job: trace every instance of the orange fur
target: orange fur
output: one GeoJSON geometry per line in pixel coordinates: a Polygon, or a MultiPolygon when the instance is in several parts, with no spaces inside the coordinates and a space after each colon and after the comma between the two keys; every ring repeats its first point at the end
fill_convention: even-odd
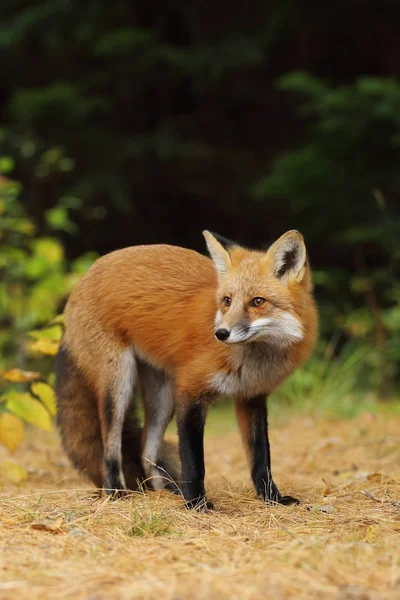
{"type": "MultiPolygon", "coordinates": [[[[106,379],[102,377],[112,365],[114,352],[133,344],[151,364],[165,370],[173,376],[179,388],[186,390],[192,394],[194,390],[207,390],[210,374],[222,370],[228,371],[232,366],[232,355],[235,349],[220,343],[214,338],[214,320],[217,307],[216,298],[217,277],[211,260],[193,251],[165,245],[131,247],[113,252],[99,259],[74,288],[66,308],[66,330],[65,339],[79,364],[101,396],[107,384],[106,379]]],[[[317,330],[316,308],[311,294],[310,276],[298,287],[293,284],[286,287],[273,277],[269,264],[262,262],[263,253],[237,248],[232,253],[233,269],[236,273],[244,298],[250,297],[246,292],[246,284],[250,287],[253,279],[258,283],[258,295],[265,295],[285,308],[295,311],[307,332],[303,340],[291,348],[290,364],[294,369],[305,361],[314,347],[317,330]]],[[[253,309],[264,315],[266,310],[253,309]]]]}

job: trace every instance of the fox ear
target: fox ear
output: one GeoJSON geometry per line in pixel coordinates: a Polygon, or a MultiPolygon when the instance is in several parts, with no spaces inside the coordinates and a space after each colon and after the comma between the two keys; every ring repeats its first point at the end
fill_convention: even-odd
{"type": "Polygon", "coordinates": [[[274,267],[274,275],[284,283],[290,280],[300,282],[303,278],[305,271],[307,255],[303,237],[297,230],[290,230],[281,236],[267,251],[267,258],[272,259],[274,267]]]}
{"type": "Polygon", "coordinates": [[[208,230],[203,231],[203,232],[209,252],[214,263],[218,276],[224,275],[231,265],[231,259],[226,248],[234,245],[234,243],[219,236],[211,234],[208,230]]]}

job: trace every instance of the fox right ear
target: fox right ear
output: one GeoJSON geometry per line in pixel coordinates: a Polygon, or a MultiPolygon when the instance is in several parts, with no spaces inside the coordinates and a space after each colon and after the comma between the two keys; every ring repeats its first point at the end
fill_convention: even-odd
{"type": "Polygon", "coordinates": [[[297,230],[290,230],[284,234],[271,246],[267,252],[267,258],[272,257],[274,265],[274,270],[276,277],[284,283],[291,281],[295,281],[300,282],[304,276],[307,258],[306,250],[303,237],[297,230]]]}
{"type": "MultiPolygon", "coordinates": [[[[203,232],[209,252],[214,263],[215,268],[217,272],[218,276],[224,275],[231,265],[231,259],[228,252],[220,242],[214,235],[209,232],[210,231],[205,230],[203,232]]],[[[226,240],[226,246],[232,245],[234,244],[226,240]]],[[[224,238],[220,238],[221,240],[224,238]]]]}

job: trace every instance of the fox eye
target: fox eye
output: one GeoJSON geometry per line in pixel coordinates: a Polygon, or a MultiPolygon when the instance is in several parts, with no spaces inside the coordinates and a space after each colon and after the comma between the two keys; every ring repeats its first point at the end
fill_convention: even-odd
{"type": "Polygon", "coordinates": [[[260,297],[254,297],[250,302],[250,306],[259,307],[263,305],[266,301],[264,298],[260,297]]]}
{"type": "Polygon", "coordinates": [[[226,295],[223,299],[223,304],[228,307],[229,305],[230,307],[231,302],[231,298],[227,296],[226,295]]]}

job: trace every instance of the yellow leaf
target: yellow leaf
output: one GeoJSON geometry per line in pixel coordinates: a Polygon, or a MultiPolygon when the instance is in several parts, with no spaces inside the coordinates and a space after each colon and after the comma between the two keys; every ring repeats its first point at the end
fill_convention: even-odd
{"type": "Polygon", "coordinates": [[[7,381],[14,383],[17,383],[31,381],[40,378],[41,374],[37,372],[25,371],[15,368],[9,370],[2,373],[1,377],[7,381]]]}
{"type": "Polygon", "coordinates": [[[46,383],[36,382],[31,385],[31,390],[42,402],[46,407],[50,414],[53,416],[56,414],[56,403],[54,391],[50,385],[46,383]]]}
{"type": "Polygon", "coordinates": [[[20,443],[24,438],[24,425],[21,419],[12,414],[4,412],[5,413],[0,414],[0,443],[7,447],[10,452],[13,452],[20,443]]]}
{"type": "Polygon", "coordinates": [[[39,340],[35,340],[33,343],[29,344],[29,349],[33,351],[48,355],[54,356],[57,354],[59,343],[49,340],[41,339],[39,340]]]}
{"type": "Polygon", "coordinates": [[[6,408],[12,413],[25,421],[41,428],[47,431],[51,431],[51,421],[49,413],[44,406],[29,393],[20,393],[12,390],[2,397],[6,400],[6,408]]]}
{"type": "Polygon", "coordinates": [[[0,463],[0,477],[9,481],[13,483],[19,483],[27,478],[27,474],[26,470],[16,463],[12,461],[5,461],[0,463]]]}

